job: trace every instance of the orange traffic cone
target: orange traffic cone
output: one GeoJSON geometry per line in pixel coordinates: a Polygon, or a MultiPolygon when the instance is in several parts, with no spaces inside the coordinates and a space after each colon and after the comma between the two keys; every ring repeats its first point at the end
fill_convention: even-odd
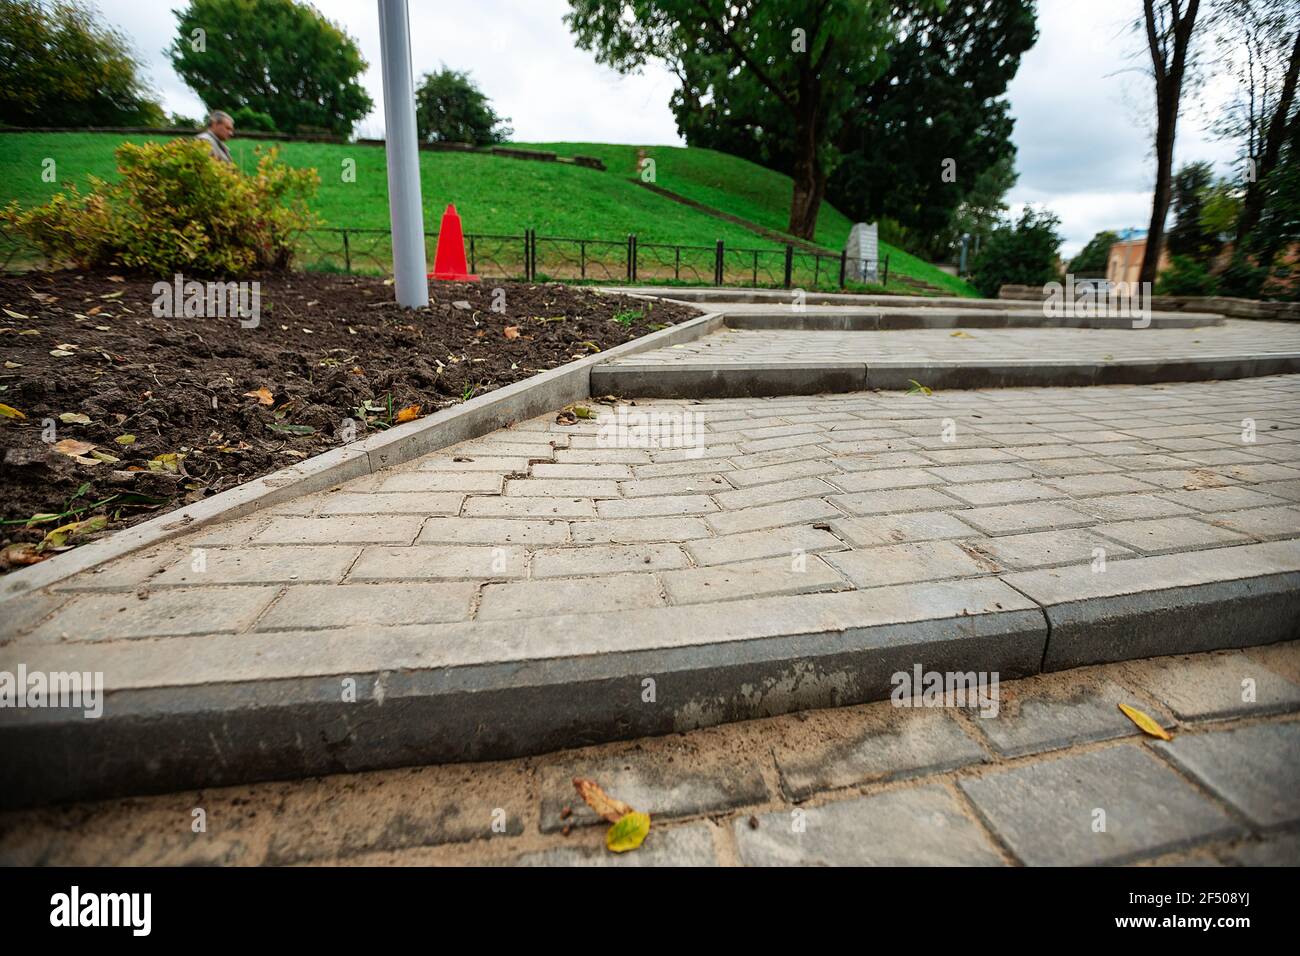
{"type": "Polygon", "coordinates": [[[453,204],[448,204],[442,218],[435,255],[434,272],[429,274],[430,278],[447,281],[479,281],[479,276],[469,274],[466,256],[461,220],[453,204]]]}

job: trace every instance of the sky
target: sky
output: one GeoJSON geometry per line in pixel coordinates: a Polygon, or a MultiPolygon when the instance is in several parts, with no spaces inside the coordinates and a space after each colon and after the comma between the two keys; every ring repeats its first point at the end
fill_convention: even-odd
{"type": "MultiPolygon", "coordinates": [[[[1061,218],[1065,257],[1075,254],[1098,230],[1148,226],[1154,166],[1150,127],[1151,82],[1133,55],[1141,41],[1126,27],[1141,10],[1140,0],[1039,0],[1039,42],[1026,54],[1008,91],[1015,128],[1019,181],[1007,197],[1014,215],[1026,204],[1045,205],[1061,218]]],[[[668,103],[676,80],[662,65],[650,64],[640,75],[620,76],[577,47],[562,18],[568,7],[566,0],[410,0],[412,52],[416,75],[445,66],[469,72],[501,115],[510,117],[516,142],[577,141],[682,145],[668,103]]],[[[97,0],[105,19],[129,37],[167,111],[199,117],[203,105],[175,74],[163,50],[175,34],[175,17],[159,14],[166,5],[128,0],[97,0]]],[[[361,79],[377,106],[356,130],[362,137],[383,135],[377,10],[375,0],[315,0],[314,6],[354,37],[370,67],[361,79]]],[[[1175,164],[1206,159],[1227,174],[1232,147],[1209,136],[1203,127],[1222,91],[1206,91],[1207,106],[1186,110],[1179,125],[1175,164]]]]}

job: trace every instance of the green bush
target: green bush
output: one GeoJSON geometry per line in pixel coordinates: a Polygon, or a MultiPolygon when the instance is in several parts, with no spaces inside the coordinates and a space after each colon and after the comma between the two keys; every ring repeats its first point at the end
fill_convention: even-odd
{"type": "Polygon", "coordinates": [[[1005,222],[993,230],[973,264],[972,281],[982,295],[989,298],[996,297],[1002,285],[1011,284],[1034,286],[1044,285],[1059,278],[1058,255],[1062,239],[1057,232],[1061,220],[1047,210],[1037,211],[1027,206],[1017,223],[1005,222]]]}
{"type": "Polygon", "coordinates": [[[38,246],[52,264],[70,262],[82,268],[117,267],[167,277],[179,272],[200,276],[224,277],[289,267],[296,237],[317,221],[307,206],[320,180],[315,170],[296,170],[279,162],[275,148],[262,154],[255,174],[244,174],[233,164],[214,161],[204,143],[188,138],[166,143],[122,144],[115,152],[121,180],[112,184],[91,176],[91,192],[83,196],[74,187],[43,205],[23,212],[15,202],[0,213],[0,222],[8,223],[38,246]]]}
{"type": "Polygon", "coordinates": [[[1159,275],[1155,287],[1155,294],[1166,296],[1212,296],[1218,293],[1218,280],[1210,274],[1206,266],[1188,256],[1178,255],[1172,257],[1170,266],[1159,275]]]}
{"type": "Polygon", "coordinates": [[[231,118],[236,129],[270,132],[277,132],[275,122],[269,114],[255,110],[247,106],[243,106],[231,112],[231,118]]]}

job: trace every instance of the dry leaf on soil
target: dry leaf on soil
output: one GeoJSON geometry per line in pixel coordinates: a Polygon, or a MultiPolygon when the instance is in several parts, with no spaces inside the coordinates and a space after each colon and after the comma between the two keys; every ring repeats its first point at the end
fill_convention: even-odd
{"type": "Polygon", "coordinates": [[[261,405],[270,406],[274,404],[274,399],[272,393],[264,386],[252,391],[243,393],[243,397],[251,397],[256,398],[261,405]]]}
{"type": "Polygon", "coordinates": [[[395,415],[395,422],[399,424],[414,420],[419,417],[421,410],[421,405],[414,404],[403,408],[395,415]]]}

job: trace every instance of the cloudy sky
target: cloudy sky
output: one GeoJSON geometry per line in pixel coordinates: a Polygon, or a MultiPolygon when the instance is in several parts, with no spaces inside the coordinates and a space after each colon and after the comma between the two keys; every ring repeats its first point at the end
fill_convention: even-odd
{"type": "MultiPolygon", "coordinates": [[[[1150,114],[1150,82],[1131,55],[1139,41],[1126,27],[1142,8],[1139,0],[1039,0],[1040,41],[1024,58],[1009,93],[1016,122],[1019,182],[1009,197],[1016,212],[1024,203],[1046,204],[1062,218],[1066,255],[1072,254],[1099,229],[1148,225],[1153,162],[1145,116],[1150,114]]],[[[416,74],[443,66],[470,71],[500,113],[511,117],[516,141],[576,141],[681,144],[667,103],[675,82],[663,68],[648,68],[643,74],[623,77],[596,63],[591,54],[576,49],[562,18],[567,0],[410,0],[412,47],[416,74]]],[[[162,51],[174,35],[175,18],[161,15],[157,5],[136,0],[98,0],[105,18],[132,38],[166,109],[197,117],[203,110],[200,101],[176,76],[162,51]]],[[[361,135],[381,136],[383,126],[376,4],[371,0],[315,0],[316,7],[355,37],[370,67],[363,79],[377,108],[359,127],[361,135]]],[[[1203,132],[1205,109],[1187,110],[1180,123],[1176,163],[1208,158],[1227,173],[1232,149],[1203,132]]]]}

